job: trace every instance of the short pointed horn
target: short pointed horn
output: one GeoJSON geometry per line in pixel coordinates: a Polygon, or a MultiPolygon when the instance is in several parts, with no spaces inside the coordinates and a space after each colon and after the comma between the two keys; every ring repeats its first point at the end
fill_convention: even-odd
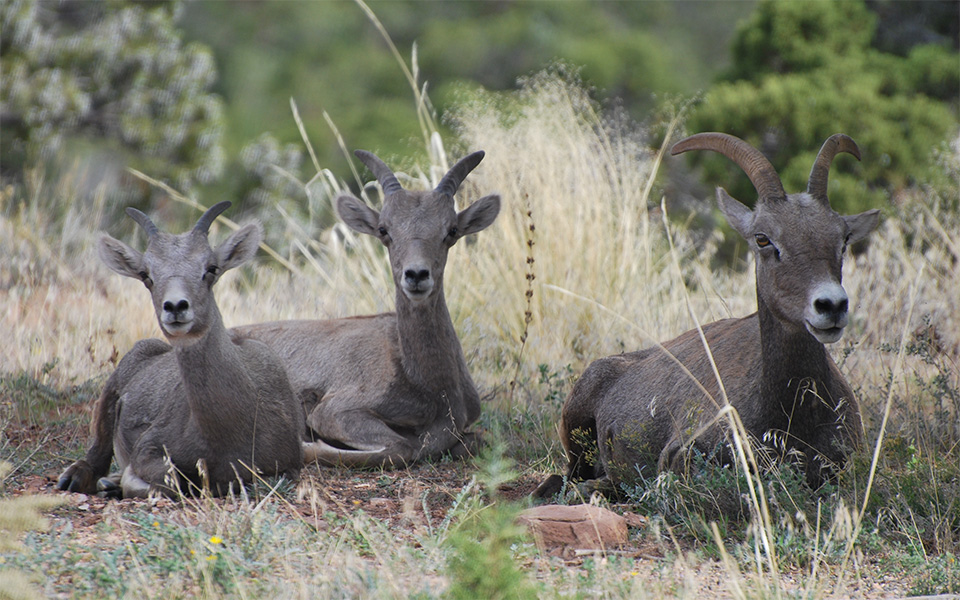
{"type": "Polygon", "coordinates": [[[200,218],[194,227],[193,231],[202,233],[205,235],[207,234],[210,226],[217,217],[233,204],[229,201],[222,201],[209,208],[200,218]]]}
{"type": "Polygon", "coordinates": [[[671,148],[671,154],[675,155],[692,150],[710,150],[720,153],[736,163],[747,175],[758,193],[758,202],[783,201],[786,196],[779,176],[769,161],[761,153],[746,142],[732,135],[714,132],[694,134],[682,140],[671,148]]]}
{"type": "Polygon", "coordinates": [[[455,164],[441,180],[436,188],[435,192],[453,197],[468,174],[481,162],[485,155],[485,152],[481,150],[473,153],[463,158],[455,164]]]}
{"type": "Polygon", "coordinates": [[[860,150],[854,141],[847,135],[838,133],[829,137],[823,144],[811,170],[806,191],[815,198],[828,203],[827,194],[827,188],[829,171],[836,154],[845,152],[855,156],[857,160],[861,159],[860,150]]]}
{"type": "Polygon", "coordinates": [[[393,194],[403,189],[401,185],[392,171],[382,160],[372,153],[364,150],[356,150],[354,153],[374,174],[381,186],[385,197],[393,194]]]}
{"type": "Polygon", "coordinates": [[[145,230],[149,240],[156,236],[159,232],[158,228],[147,215],[137,209],[132,207],[126,208],[126,213],[145,230]]]}

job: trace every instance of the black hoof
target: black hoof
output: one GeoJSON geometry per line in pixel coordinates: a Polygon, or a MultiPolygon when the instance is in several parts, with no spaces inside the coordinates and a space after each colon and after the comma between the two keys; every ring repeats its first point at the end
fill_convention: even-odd
{"type": "Polygon", "coordinates": [[[554,474],[546,478],[531,494],[532,497],[538,499],[550,499],[560,493],[564,485],[564,479],[561,475],[554,474]]]}
{"type": "Polygon", "coordinates": [[[104,477],[99,479],[97,483],[98,496],[106,498],[122,499],[122,489],[120,485],[108,478],[104,477]]]}

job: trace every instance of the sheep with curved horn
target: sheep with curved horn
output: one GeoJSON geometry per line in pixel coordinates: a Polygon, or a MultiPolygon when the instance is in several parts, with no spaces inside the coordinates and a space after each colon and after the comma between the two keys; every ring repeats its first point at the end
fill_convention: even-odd
{"type": "MultiPolygon", "coordinates": [[[[862,440],[861,416],[856,398],[823,344],[839,341],[848,320],[849,300],[840,280],[845,247],[867,236],[878,224],[878,210],[843,217],[832,210],[826,195],[828,169],[837,154],[844,151],[859,158],[859,150],[851,138],[837,133],[824,144],[811,172],[807,192],[787,195],[773,166],[760,152],[736,137],[720,133],[700,133],[678,142],[671,150],[674,155],[692,150],[712,150],[732,159],[747,174],[759,195],[754,211],[717,188],[717,203],[730,224],[747,240],[756,260],[757,312],[744,318],[718,320],[701,328],[719,375],[719,382],[697,329],[655,347],[597,360],[584,371],[562,409],[561,438],[567,452],[569,481],[586,481],[585,490],[614,491],[618,483],[680,467],[693,447],[707,454],[726,443],[728,431],[715,417],[727,401],[737,410],[745,429],[756,440],[803,461],[807,482],[816,489],[862,440]]],[[[561,489],[563,479],[555,474],[542,483],[534,495],[547,498],[561,489]]]]}
{"type": "Polygon", "coordinates": [[[396,291],[396,313],[319,321],[283,321],[236,327],[237,333],[266,342],[281,356],[305,410],[308,427],[305,458],[328,466],[369,467],[400,467],[446,454],[467,455],[476,445],[475,435],[466,430],[480,415],[480,402],[446,304],[443,283],[448,250],[460,239],[483,230],[495,220],[500,208],[499,195],[484,196],[457,214],[453,197],[464,179],[481,161],[485,153],[477,151],[456,163],[432,191],[405,191],[391,170],[372,153],[357,150],[356,155],[374,173],[385,194],[381,213],[348,194],[339,197],[335,203],[341,220],[354,230],[377,238],[387,247],[396,291]]]}
{"type": "Polygon", "coordinates": [[[264,344],[231,334],[224,326],[212,289],[222,273],[253,258],[263,234],[259,223],[244,226],[213,250],[207,239],[209,226],[231,203],[223,201],[207,210],[191,231],[177,235],[164,233],[143,213],[130,207],[126,211],[148,235],[147,250],[142,253],[107,235],[100,240],[99,255],[107,266],[121,275],[141,280],[151,295],[159,325],[169,343],[156,339],[141,340],[125,355],[103,389],[94,412],[93,442],[84,459],[71,464],[58,479],[58,489],[86,493],[102,492],[111,496],[142,497],[157,493],[174,496],[183,491],[192,492],[207,487],[217,496],[253,479],[255,473],[282,474],[296,480],[302,463],[303,415],[278,356],[264,344]],[[114,455],[119,470],[107,476],[114,455]]]}

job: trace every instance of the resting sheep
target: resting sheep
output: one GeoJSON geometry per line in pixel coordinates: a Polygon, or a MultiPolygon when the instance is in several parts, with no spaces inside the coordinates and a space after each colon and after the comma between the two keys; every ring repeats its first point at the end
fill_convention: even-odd
{"type": "MultiPolygon", "coordinates": [[[[587,480],[585,490],[614,491],[618,483],[681,467],[693,447],[708,455],[727,441],[728,429],[716,416],[727,401],[735,408],[747,432],[757,441],[803,462],[807,482],[815,489],[852,448],[860,446],[863,434],[859,407],[851,389],[823,345],[839,340],[848,321],[849,300],[841,284],[841,266],[847,246],[866,237],[878,225],[878,210],[843,217],[832,210],[827,197],[828,172],[836,153],[847,152],[859,158],[859,149],[849,137],[838,133],[826,140],[812,168],[806,192],[787,195],[774,168],[760,152],[736,137],[719,133],[701,133],[682,140],[672,148],[673,155],[692,150],[714,150],[733,160],[745,171],[759,194],[754,211],[717,188],[717,202],[728,223],[746,239],[756,261],[757,312],[744,318],[719,320],[701,327],[704,340],[696,329],[656,347],[595,360],[577,381],[563,408],[560,434],[569,460],[567,474],[570,481],[587,480]],[[716,363],[719,381],[704,345],[716,363]]],[[[545,498],[561,490],[562,478],[554,474],[534,494],[545,498]]]]}
{"type": "Polygon", "coordinates": [[[152,298],[158,322],[169,343],[156,339],[141,340],[126,354],[106,383],[95,409],[93,427],[94,440],[84,459],[75,462],[59,477],[58,489],[77,492],[142,497],[157,493],[174,496],[182,491],[191,493],[207,486],[216,496],[252,479],[254,473],[283,474],[295,479],[302,463],[301,435],[304,417],[278,357],[263,343],[237,337],[225,328],[211,289],[222,273],[253,258],[262,237],[260,224],[249,224],[236,232],[214,250],[207,241],[208,227],[231,204],[225,201],[209,209],[189,233],[174,235],[161,232],[144,213],[128,207],[127,211],[147,233],[149,242],[143,254],[107,235],[100,240],[99,254],[104,263],[118,274],[142,280],[152,298]],[[115,454],[119,472],[106,477],[115,454]]]}
{"type": "Polygon", "coordinates": [[[483,160],[483,151],[468,155],[451,168],[433,191],[407,191],[382,161],[369,152],[357,151],[357,156],[373,171],[385,193],[381,212],[375,210],[349,194],[337,198],[338,215],[352,230],[378,238],[387,248],[395,286],[396,312],[328,320],[278,321],[238,327],[237,333],[265,342],[281,356],[304,407],[311,440],[305,446],[305,459],[329,466],[368,467],[403,467],[423,459],[436,459],[447,453],[462,457],[476,448],[476,436],[467,429],[480,416],[480,399],[469,372],[445,299],[444,278],[448,252],[461,238],[480,232],[494,222],[500,208],[499,195],[484,196],[458,213],[453,198],[463,180],[483,160]]]}

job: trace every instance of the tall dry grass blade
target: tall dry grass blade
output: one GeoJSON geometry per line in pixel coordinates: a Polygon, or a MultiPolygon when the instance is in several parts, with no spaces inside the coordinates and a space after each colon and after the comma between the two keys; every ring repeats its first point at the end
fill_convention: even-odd
{"type": "Polygon", "coordinates": [[[620,313],[611,309],[596,299],[585,296],[553,284],[542,284],[543,289],[550,290],[586,303],[602,312],[611,316],[626,325],[636,330],[645,338],[650,340],[654,340],[654,335],[635,322],[628,319],[620,313]]]}
{"type": "MultiPolygon", "coordinates": [[[[424,139],[424,145],[429,149],[431,134],[439,130],[433,117],[431,108],[425,92],[421,92],[418,83],[417,77],[407,65],[386,29],[376,15],[363,0],[354,0],[380,34],[400,67],[414,95],[418,118],[424,139]]],[[[416,61],[416,52],[414,51],[412,60],[416,61]]],[[[418,75],[420,69],[414,67],[418,75]]]]}
{"type": "MultiPolygon", "coordinates": [[[[340,150],[347,162],[355,181],[360,189],[362,194],[364,188],[364,184],[356,167],[352,152],[350,152],[340,131],[328,113],[324,110],[322,115],[329,128],[334,135],[340,150]]],[[[318,175],[320,170],[318,167],[318,175]]]]}
{"type": "MultiPolygon", "coordinates": [[[[708,358],[714,376],[720,390],[723,403],[721,407],[729,406],[729,399],[711,350],[703,332],[701,324],[691,304],[689,294],[683,281],[683,274],[672,237],[667,212],[665,197],[661,199],[661,215],[669,250],[668,254],[672,260],[675,272],[675,276],[680,285],[686,307],[689,315],[693,321],[702,345],[708,358]]],[[[661,147],[661,154],[665,147],[661,147]]]]}
{"type": "MultiPolygon", "coordinates": [[[[202,213],[208,209],[191,198],[185,196],[168,185],[145,174],[135,169],[128,167],[126,170],[136,177],[166,192],[173,200],[199,210],[202,213]]],[[[286,269],[295,274],[299,274],[299,270],[294,264],[287,260],[264,242],[261,242],[260,247],[286,269]]],[[[222,222],[234,231],[239,230],[240,226],[235,222],[221,214],[217,219],[218,222],[222,222]]]]}
{"type": "Polygon", "coordinates": [[[730,576],[727,582],[730,589],[731,594],[735,600],[746,600],[747,596],[745,591],[742,586],[742,581],[743,577],[735,559],[727,552],[723,538],[716,523],[712,521],[709,526],[720,555],[722,564],[730,576]]]}
{"type": "MultiPolygon", "coordinates": [[[[671,145],[671,139],[690,103],[684,104],[674,117],[668,123],[663,141],[654,157],[651,169],[653,173],[647,179],[640,197],[642,202],[641,208],[645,208],[649,201],[649,197],[656,178],[655,175],[658,171],[667,150],[671,145]]],[[[643,236],[647,243],[647,250],[645,254],[645,274],[648,280],[652,278],[652,250],[649,246],[649,216],[646,210],[641,210],[642,218],[643,236]]],[[[665,203],[661,201],[662,218],[666,219],[665,203]]],[[[672,240],[670,242],[672,248],[672,240]]]]}
{"type": "MultiPolygon", "coordinates": [[[[861,531],[878,465],[882,446],[893,403],[894,387],[890,386],[885,402],[880,428],[874,447],[867,483],[862,504],[855,521],[854,530],[845,550],[840,569],[841,576],[838,582],[838,589],[841,582],[855,544],[861,531]]],[[[922,263],[910,288],[910,299],[897,354],[890,380],[894,381],[900,377],[907,344],[910,336],[911,320],[914,308],[916,304],[920,281],[926,266],[922,263]]]]}
{"type": "Polygon", "coordinates": [[[948,233],[940,221],[930,208],[922,202],[917,203],[928,218],[929,222],[953,255],[954,259],[960,260],[960,245],[957,244],[953,236],[948,233]]]}
{"type": "Polygon", "coordinates": [[[297,177],[287,170],[275,164],[268,165],[271,170],[277,173],[292,183],[296,184],[301,187],[305,187],[305,184],[298,179],[297,177]]]}
{"type": "MultiPolygon", "coordinates": [[[[710,425],[725,416],[730,424],[729,431],[734,443],[736,456],[747,480],[752,512],[755,520],[754,525],[758,530],[767,567],[777,583],[775,587],[777,597],[780,598],[779,571],[772,539],[773,524],[762,482],[756,477],[760,472],[759,465],[753,452],[751,439],[736,410],[730,403],[711,349],[704,335],[701,324],[691,304],[689,294],[683,281],[683,276],[670,228],[665,201],[661,200],[661,213],[670,256],[673,262],[675,273],[684,298],[689,315],[692,319],[720,390],[723,403],[717,415],[710,425]]],[[[758,563],[758,576],[763,576],[763,567],[758,563]]],[[[693,436],[690,443],[695,439],[700,432],[705,430],[705,426],[693,436]]],[[[716,403],[713,397],[707,394],[716,403]]]]}
{"type": "Polygon", "coordinates": [[[294,98],[291,97],[289,101],[290,103],[292,113],[302,139],[307,148],[314,166],[318,173],[321,169],[320,165],[313,147],[309,139],[303,122],[300,116],[299,110],[294,98]]]}

